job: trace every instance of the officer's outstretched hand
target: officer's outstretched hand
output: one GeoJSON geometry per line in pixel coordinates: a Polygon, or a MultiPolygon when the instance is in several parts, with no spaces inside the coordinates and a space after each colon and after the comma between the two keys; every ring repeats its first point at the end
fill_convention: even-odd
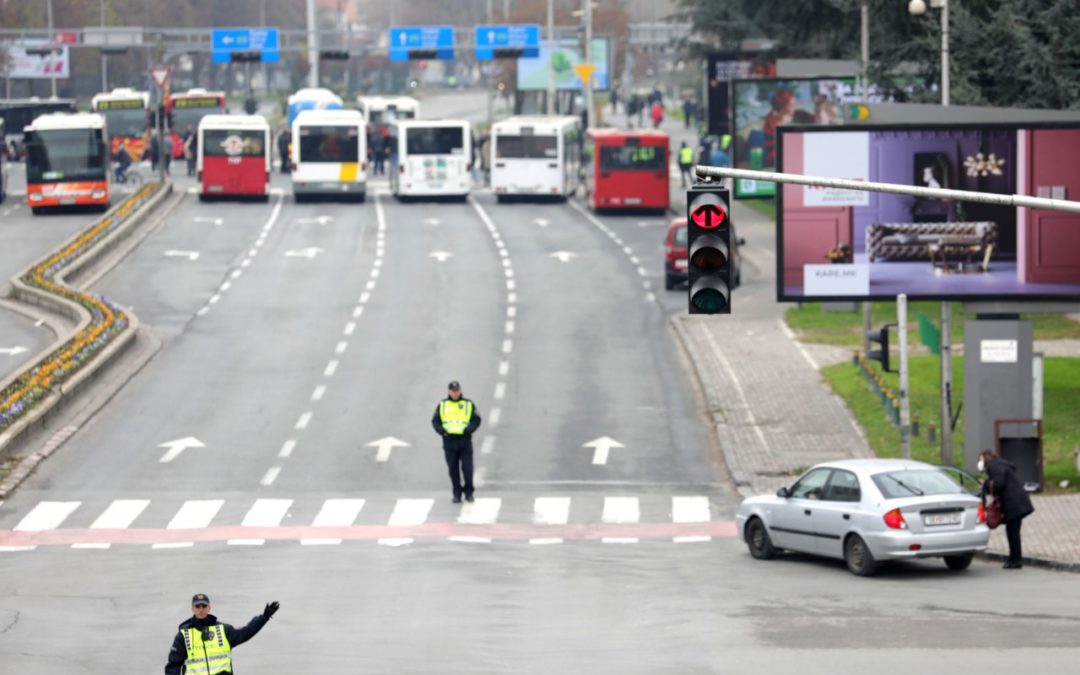
{"type": "Polygon", "coordinates": [[[270,619],[278,610],[280,605],[278,601],[272,601],[266,605],[262,616],[266,619],[270,619]]]}

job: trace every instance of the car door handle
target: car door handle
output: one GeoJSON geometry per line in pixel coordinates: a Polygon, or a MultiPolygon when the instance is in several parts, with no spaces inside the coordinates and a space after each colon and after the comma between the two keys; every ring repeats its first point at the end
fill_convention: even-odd
{"type": "Polygon", "coordinates": [[[850,514],[843,514],[842,518],[845,520],[850,520],[850,514]]]}
{"type": "Polygon", "coordinates": [[[804,509],[804,514],[809,516],[810,514],[811,516],[811,510],[809,509],[804,509]]]}

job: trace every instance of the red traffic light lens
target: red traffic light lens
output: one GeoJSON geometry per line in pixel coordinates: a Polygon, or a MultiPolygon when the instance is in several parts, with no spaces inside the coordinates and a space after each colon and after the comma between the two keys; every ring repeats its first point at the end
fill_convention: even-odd
{"type": "Polygon", "coordinates": [[[690,263],[697,269],[707,273],[713,273],[719,271],[727,263],[727,259],[724,253],[720,250],[716,248],[706,246],[699,249],[694,252],[691,257],[690,263]]]}
{"type": "Polygon", "coordinates": [[[723,224],[726,218],[726,211],[721,206],[714,204],[704,204],[694,209],[691,215],[691,219],[694,225],[703,229],[713,229],[723,224]]]}

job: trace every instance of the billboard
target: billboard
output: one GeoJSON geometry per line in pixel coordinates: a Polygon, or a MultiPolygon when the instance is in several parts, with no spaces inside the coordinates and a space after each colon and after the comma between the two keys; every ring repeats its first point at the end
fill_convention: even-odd
{"type": "MultiPolygon", "coordinates": [[[[575,71],[574,66],[585,63],[581,50],[581,41],[572,38],[556,41],[554,50],[550,41],[542,40],[538,58],[521,58],[517,60],[517,90],[522,91],[546,91],[548,87],[548,61],[552,60],[557,90],[582,90],[582,84],[575,71]]],[[[605,38],[593,38],[591,49],[591,62],[596,66],[592,79],[595,90],[606,90],[610,87],[609,72],[609,40],[605,38]]]]}
{"type": "Polygon", "coordinates": [[[730,82],[734,80],[760,77],[771,78],[776,76],[776,63],[771,57],[761,52],[717,52],[706,55],[706,91],[705,96],[707,133],[715,135],[730,134],[731,116],[730,91],[730,82]]]}
{"type": "MultiPolygon", "coordinates": [[[[785,301],[887,300],[901,293],[922,300],[1080,302],[1080,214],[996,205],[786,184],[779,191],[777,208],[778,300],[785,301]]],[[[787,173],[1003,194],[1080,200],[1080,167],[1074,159],[1080,152],[1080,124],[874,125],[780,129],[777,138],[778,170],[787,173]]]]}
{"type": "Polygon", "coordinates": [[[7,47],[7,66],[3,76],[15,79],[65,79],[70,77],[70,55],[68,46],[59,46],[50,54],[40,55],[27,53],[28,48],[42,47],[49,43],[43,40],[25,40],[19,44],[7,47]]]}

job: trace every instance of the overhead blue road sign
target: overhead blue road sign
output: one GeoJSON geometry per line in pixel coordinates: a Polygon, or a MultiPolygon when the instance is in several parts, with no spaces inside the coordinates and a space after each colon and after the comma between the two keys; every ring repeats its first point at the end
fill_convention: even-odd
{"type": "Polygon", "coordinates": [[[394,61],[406,61],[412,59],[443,59],[450,60],[454,58],[454,28],[450,26],[404,26],[389,28],[389,60],[394,61]]]}
{"type": "Polygon", "coordinates": [[[475,29],[475,57],[479,60],[489,60],[497,58],[535,58],[539,57],[540,37],[540,26],[536,24],[515,24],[511,25],[478,25],[475,29]]]}
{"type": "Polygon", "coordinates": [[[232,28],[228,29],[213,29],[212,34],[212,63],[228,63],[233,60],[233,52],[251,52],[259,54],[261,62],[270,63],[279,63],[281,58],[280,51],[279,32],[277,28],[232,28]]]}

